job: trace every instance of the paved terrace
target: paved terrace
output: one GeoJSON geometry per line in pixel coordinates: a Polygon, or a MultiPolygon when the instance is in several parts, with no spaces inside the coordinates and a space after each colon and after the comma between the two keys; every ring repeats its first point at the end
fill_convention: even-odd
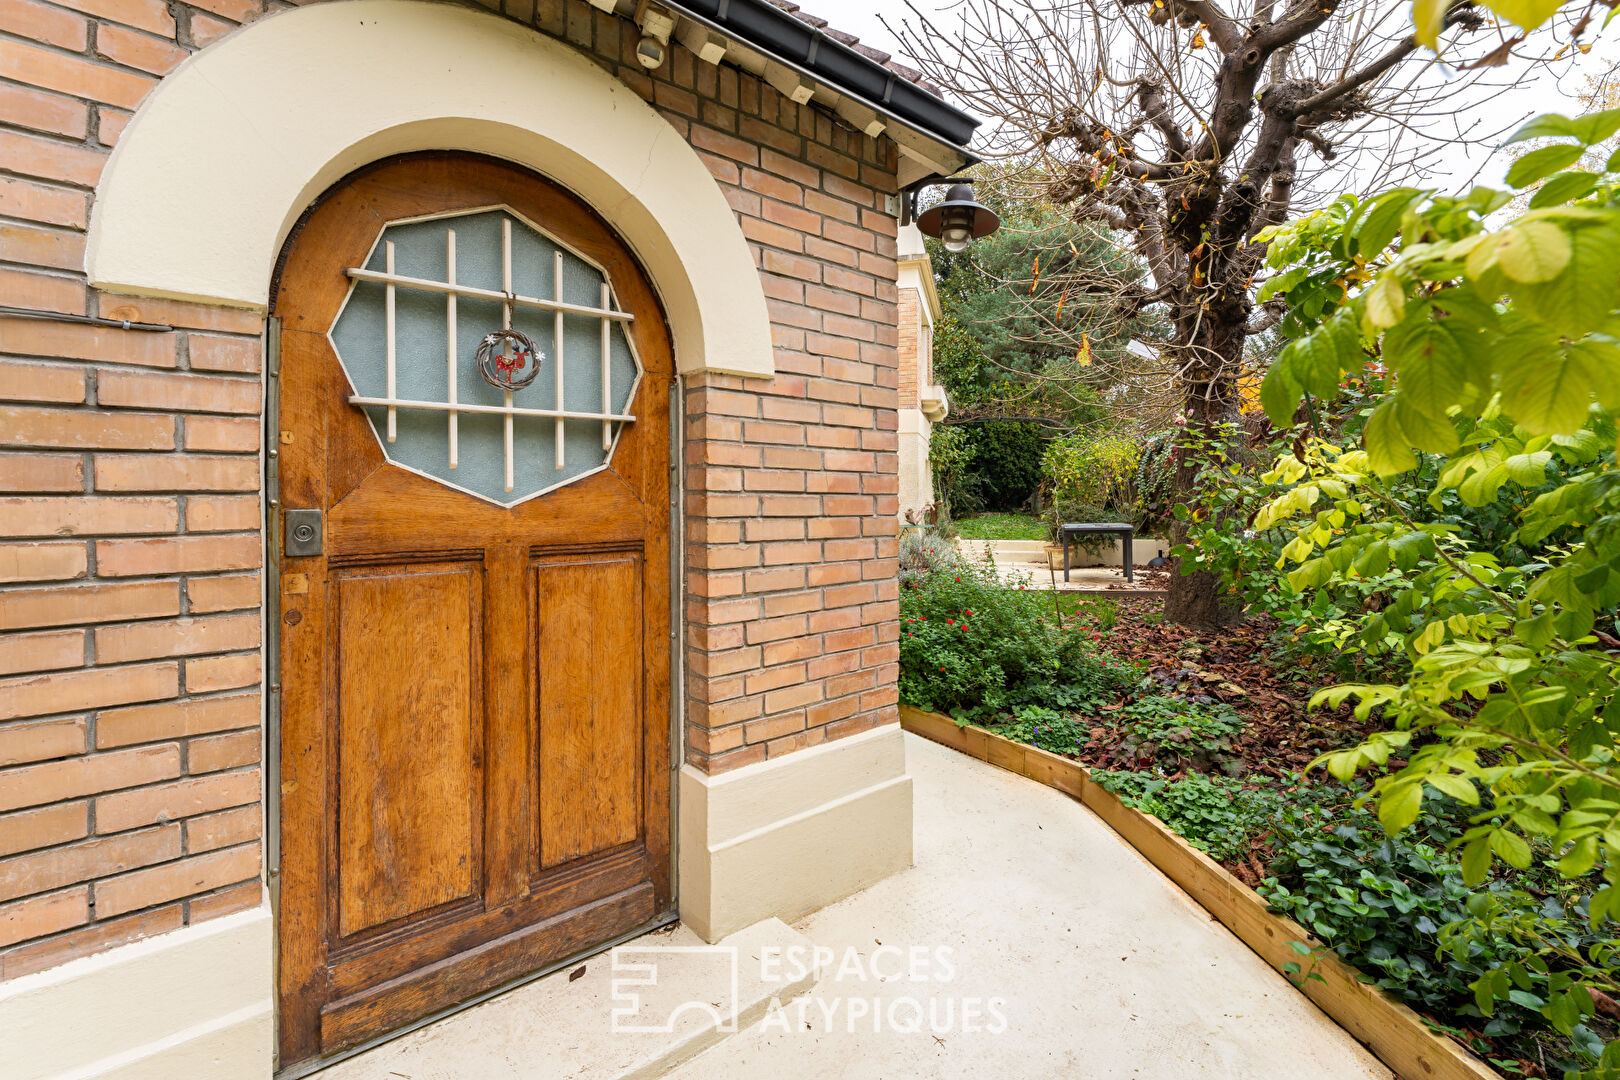
{"type": "MultiPolygon", "coordinates": [[[[610,1035],[611,966],[606,956],[591,959],[576,983],[561,972],[397,1040],[320,1075],[325,1080],[538,1080],[669,1075],[684,1080],[898,1080],[902,1078],[1236,1080],[1389,1080],[1391,1073],[1085,808],[1060,793],[908,734],[909,767],[915,782],[916,866],[788,928],[773,920],[738,935],[745,1020],[736,1034],[717,1034],[688,1012],[673,1034],[610,1035]],[[759,959],[770,947],[831,949],[818,983],[783,970],[774,986],[761,985],[759,959]],[[922,961],[913,972],[902,971],[897,957],[920,945],[922,961]],[[922,1031],[899,1031],[920,1015],[922,1031]]],[[[660,972],[676,998],[724,999],[723,979],[672,966],[660,972]]],[[[694,944],[689,932],[648,936],[662,943],[694,944]]]]}
{"type": "Polygon", "coordinates": [[[1158,553],[1167,551],[1169,544],[1162,539],[1146,537],[1136,541],[1134,555],[1138,568],[1135,583],[1125,580],[1117,545],[1104,553],[1104,565],[1080,566],[1082,552],[1076,547],[1069,580],[1065,581],[1060,561],[1053,567],[1049,564],[1045,544],[1039,541],[978,540],[960,539],[957,544],[963,556],[973,562],[990,561],[1003,582],[1009,585],[1021,585],[1034,590],[1055,590],[1063,592],[1104,593],[1128,596],[1163,596],[1162,583],[1145,574],[1141,566],[1158,553]]]}

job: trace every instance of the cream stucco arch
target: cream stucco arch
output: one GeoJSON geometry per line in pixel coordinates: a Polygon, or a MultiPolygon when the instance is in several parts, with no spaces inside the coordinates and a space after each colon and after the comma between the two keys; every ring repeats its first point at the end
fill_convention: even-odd
{"type": "Polygon", "coordinates": [[[342,0],[284,12],[254,23],[193,56],[159,85],[138,110],[103,172],[90,225],[86,259],[91,284],[112,291],[265,309],[276,255],[300,213],[324,190],[360,165],[397,153],[428,149],[475,150],[522,164],[554,179],[585,199],[618,231],[642,261],[667,310],[679,370],[770,376],[774,369],[768,312],[754,262],[729,205],[705,166],[680,135],[635,93],[570,47],[490,13],[418,0],[342,0]]]}

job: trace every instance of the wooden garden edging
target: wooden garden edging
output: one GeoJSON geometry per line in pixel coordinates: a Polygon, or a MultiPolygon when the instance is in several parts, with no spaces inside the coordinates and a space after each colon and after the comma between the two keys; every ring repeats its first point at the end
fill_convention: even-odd
{"type": "Polygon", "coordinates": [[[1301,991],[1404,1080],[1502,1080],[1501,1075],[1454,1042],[1431,1032],[1417,1014],[1373,985],[1360,981],[1355,969],[1324,948],[1298,923],[1269,911],[1265,901],[1206,854],[1192,847],[1156,818],[1129,807],[1092,780],[1082,764],[973,726],[959,727],[951,717],[901,705],[900,716],[904,730],[1054,788],[1079,800],[1279,972],[1291,961],[1322,978],[1305,982],[1301,991]],[[1289,943],[1302,942],[1314,947],[1312,957],[1299,956],[1289,943]]]}

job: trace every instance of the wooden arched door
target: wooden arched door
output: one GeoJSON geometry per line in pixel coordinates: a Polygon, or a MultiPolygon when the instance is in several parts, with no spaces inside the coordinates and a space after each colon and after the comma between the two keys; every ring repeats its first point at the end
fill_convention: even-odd
{"type": "Polygon", "coordinates": [[[279,455],[279,503],[271,517],[279,561],[280,681],[279,1058],[283,1068],[322,1058],[647,924],[670,909],[670,677],[669,446],[670,340],[655,296],[627,249],[586,205],[551,183],[501,162],[460,153],[396,158],[346,179],[308,214],[290,241],[275,300],[281,331],[278,420],[267,441],[279,455]]]}

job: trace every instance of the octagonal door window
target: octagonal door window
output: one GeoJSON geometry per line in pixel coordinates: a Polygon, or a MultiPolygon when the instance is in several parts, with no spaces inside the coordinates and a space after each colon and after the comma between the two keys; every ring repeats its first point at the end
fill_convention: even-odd
{"type": "Polygon", "coordinates": [[[641,371],[625,330],[632,316],[618,309],[603,269],[504,206],[440,216],[393,221],[383,227],[365,265],[348,270],[353,285],[328,335],[353,390],[350,401],[365,412],[389,462],[493,502],[511,506],[607,467],[634,393],[641,371]]]}

